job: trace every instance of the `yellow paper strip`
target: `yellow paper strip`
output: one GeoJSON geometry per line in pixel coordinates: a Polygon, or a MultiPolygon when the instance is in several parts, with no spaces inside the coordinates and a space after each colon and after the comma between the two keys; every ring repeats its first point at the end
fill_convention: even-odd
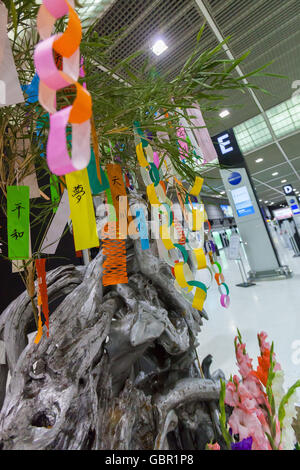
{"type": "Polygon", "coordinates": [[[160,227],[160,233],[161,239],[166,249],[169,250],[174,248],[174,245],[171,240],[170,235],[168,228],[169,227],[165,224],[161,226],[160,227]]]}
{"type": "Polygon", "coordinates": [[[195,255],[196,261],[196,265],[197,269],[201,269],[205,268],[207,264],[206,262],[206,258],[204,252],[205,251],[201,248],[197,249],[195,249],[191,252],[195,255]]]}
{"type": "Polygon", "coordinates": [[[192,306],[198,310],[202,311],[204,303],[205,300],[207,295],[204,290],[201,289],[197,287],[196,289],[196,293],[195,293],[192,306]]]}
{"type": "Polygon", "coordinates": [[[142,143],[139,143],[136,147],[136,152],[139,163],[141,167],[145,167],[149,166],[149,164],[144,155],[143,146],[142,148],[142,143]]]}
{"type": "Polygon", "coordinates": [[[97,232],[95,216],[92,198],[87,169],[86,169],[66,174],[66,182],[68,193],[75,244],[75,250],[78,251],[99,246],[99,240],[97,232]]]}
{"type": "Polygon", "coordinates": [[[202,187],[204,180],[204,179],[198,176],[197,175],[193,186],[189,191],[189,194],[196,196],[198,196],[202,188],[202,187]]]}
{"type": "Polygon", "coordinates": [[[146,189],[147,191],[147,195],[149,200],[152,206],[153,205],[160,205],[161,204],[158,198],[155,190],[154,183],[153,183],[149,185],[148,185],[146,189]]]}
{"type": "Polygon", "coordinates": [[[180,262],[179,263],[175,263],[174,268],[174,272],[176,280],[180,287],[184,288],[188,288],[188,292],[189,291],[193,290],[193,287],[188,284],[187,281],[191,281],[193,278],[191,271],[189,267],[186,263],[180,262]]]}

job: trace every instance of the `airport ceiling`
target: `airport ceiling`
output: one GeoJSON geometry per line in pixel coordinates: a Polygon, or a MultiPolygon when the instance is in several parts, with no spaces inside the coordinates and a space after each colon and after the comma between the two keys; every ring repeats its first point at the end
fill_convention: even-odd
{"type": "MultiPolygon", "coordinates": [[[[223,107],[230,111],[230,115],[222,119],[217,114],[205,116],[209,130],[212,136],[247,120],[290,98],[295,90],[291,85],[300,78],[300,0],[110,0],[101,0],[108,4],[99,18],[96,30],[105,35],[121,30],[111,50],[112,64],[128,56],[137,50],[142,49],[146,52],[132,62],[133,69],[137,71],[147,56],[156,65],[157,70],[172,79],[179,71],[193,49],[197,33],[205,21],[206,25],[202,39],[203,50],[214,47],[218,44],[221,37],[232,36],[229,45],[230,52],[236,59],[247,51],[252,51],[241,67],[243,74],[247,73],[269,62],[274,61],[268,68],[269,72],[286,75],[288,79],[281,79],[269,77],[257,77],[250,81],[267,90],[269,95],[255,89],[255,96],[249,92],[230,91],[223,107]],[[157,57],[152,52],[153,39],[161,35],[168,46],[167,51],[157,57]]],[[[258,195],[261,200],[275,203],[284,200],[281,181],[285,179],[300,191],[300,133],[296,133],[279,140],[273,135],[273,143],[245,155],[258,195]],[[257,158],[263,158],[262,163],[256,163],[257,158]],[[272,176],[272,172],[279,175],[272,176]]],[[[206,174],[211,177],[210,184],[221,192],[223,188],[218,169],[213,169],[206,174]]],[[[222,54],[226,56],[225,50],[222,54]]]]}

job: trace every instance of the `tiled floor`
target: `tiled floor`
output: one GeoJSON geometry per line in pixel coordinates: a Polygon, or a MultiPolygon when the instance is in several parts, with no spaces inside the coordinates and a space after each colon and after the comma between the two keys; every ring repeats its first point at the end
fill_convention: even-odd
{"type": "MultiPolygon", "coordinates": [[[[222,250],[220,259],[225,277],[226,282],[230,289],[231,305],[227,310],[219,304],[219,293],[215,284],[208,290],[208,297],[205,305],[210,321],[206,321],[198,338],[199,343],[198,352],[201,361],[208,354],[212,354],[214,359],[211,370],[221,368],[228,379],[231,374],[237,373],[233,341],[236,334],[236,327],[240,330],[244,341],[247,345],[247,351],[254,360],[253,364],[256,368],[258,351],[257,332],[264,331],[268,333],[270,341],[274,341],[276,356],[285,372],[285,385],[290,387],[300,376],[300,257],[294,258],[292,252],[284,248],[279,239],[276,243],[283,264],[288,264],[293,273],[293,278],[278,280],[260,281],[254,286],[246,288],[236,287],[237,283],[241,282],[241,276],[236,261],[226,260],[226,250],[222,250]]],[[[300,391],[298,396],[300,404],[300,391]]]]}

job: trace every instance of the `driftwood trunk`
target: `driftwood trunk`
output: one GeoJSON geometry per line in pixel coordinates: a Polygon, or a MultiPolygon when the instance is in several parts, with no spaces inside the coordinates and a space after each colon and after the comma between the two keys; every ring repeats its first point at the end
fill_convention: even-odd
{"type": "Polygon", "coordinates": [[[202,376],[197,361],[195,350],[205,312],[199,312],[192,308],[176,290],[168,267],[157,258],[154,243],[151,249],[143,252],[138,240],[127,245],[129,283],[102,288],[102,251],[85,267],[64,266],[49,272],[47,278],[50,312],[50,338],[44,334],[38,346],[31,341],[27,345],[27,335],[33,328],[31,303],[26,291],[8,306],[0,318],[0,338],[4,342],[6,359],[0,370],[0,398],[2,407],[0,417],[0,445],[2,449],[120,449],[124,450],[143,449],[203,449],[208,441],[220,438],[217,406],[219,383],[211,377],[207,367],[206,378],[202,376]]]}

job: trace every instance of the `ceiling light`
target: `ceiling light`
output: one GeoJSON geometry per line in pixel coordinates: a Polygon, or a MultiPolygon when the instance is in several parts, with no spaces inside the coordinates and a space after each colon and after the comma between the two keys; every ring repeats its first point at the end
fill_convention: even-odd
{"type": "Polygon", "coordinates": [[[265,201],[266,205],[269,201],[265,201]]]}
{"type": "Polygon", "coordinates": [[[225,194],[225,191],[221,191],[220,194],[225,194]]]}
{"type": "Polygon", "coordinates": [[[277,172],[275,172],[271,174],[273,175],[271,176],[276,176],[280,173],[277,172]]]}
{"type": "Polygon", "coordinates": [[[260,200],[259,198],[259,202],[262,202],[261,198],[260,200]]]}
{"type": "Polygon", "coordinates": [[[163,40],[160,39],[159,41],[158,39],[152,47],[152,51],[158,56],[161,55],[164,51],[168,49],[168,47],[163,40]]]}
{"type": "Polygon", "coordinates": [[[259,163],[263,161],[263,158],[259,158],[255,160],[257,164],[258,163],[259,163]]]}
{"type": "Polygon", "coordinates": [[[281,180],[281,183],[286,183],[287,181],[288,180],[285,179],[281,180]]]}
{"type": "Polygon", "coordinates": [[[223,111],[219,113],[219,115],[222,119],[223,118],[227,116],[231,114],[230,113],[228,110],[223,110],[223,111]]]}

